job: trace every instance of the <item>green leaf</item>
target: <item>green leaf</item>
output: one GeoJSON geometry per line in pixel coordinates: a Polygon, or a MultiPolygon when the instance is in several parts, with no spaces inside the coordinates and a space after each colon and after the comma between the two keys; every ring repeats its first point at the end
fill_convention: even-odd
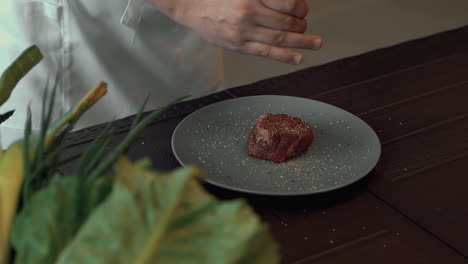
{"type": "Polygon", "coordinates": [[[23,144],[21,144],[22,150],[22,156],[24,162],[23,169],[23,178],[24,182],[22,185],[22,191],[23,201],[26,201],[29,196],[29,192],[31,177],[32,165],[30,162],[30,155],[31,155],[30,151],[32,124],[31,110],[28,105],[27,112],[27,116],[24,133],[23,144]]]}
{"type": "Polygon", "coordinates": [[[0,78],[0,106],[4,104],[8,99],[10,97],[11,93],[21,79],[35,66],[44,58],[37,46],[31,46],[22,53],[3,73],[0,78]]]}
{"type": "MultiPolygon", "coordinates": [[[[181,97],[171,102],[167,105],[153,111],[144,118],[140,120],[142,113],[144,107],[142,107],[136,117],[137,122],[134,121],[131,129],[127,135],[111,154],[103,160],[97,168],[95,168],[89,177],[93,178],[101,175],[105,173],[114,163],[121,154],[126,152],[130,146],[134,142],[147,126],[153,122],[162,115],[169,109],[178,102],[186,98],[187,97],[181,97]]],[[[147,99],[144,103],[146,104],[147,99]]]]}
{"type": "Polygon", "coordinates": [[[85,150],[78,164],[75,174],[85,177],[87,177],[92,170],[92,169],[96,167],[102,159],[104,155],[104,153],[110,145],[112,141],[116,129],[112,127],[112,122],[109,122],[105,128],[96,139],[93,140],[92,144],[87,147],[87,150],[85,150]]]}
{"type": "Polygon", "coordinates": [[[67,244],[71,241],[94,208],[102,202],[108,195],[111,191],[112,185],[110,181],[103,178],[99,178],[95,180],[85,181],[82,178],[74,176],[67,176],[69,177],[54,178],[47,188],[37,192],[32,196],[28,203],[16,217],[11,235],[12,244],[16,252],[15,263],[28,264],[28,263],[41,264],[47,264],[54,263],[58,255],[67,244]]]}
{"type": "Polygon", "coordinates": [[[194,178],[201,172],[194,168],[179,169],[166,176],[161,176],[141,166],[134,165],[122,157],[116,166],[117,180],[109,197],[91,215],[73,240],[61,254],[57,263],[61,264],[104,263],[146,264],[153,263],[194,263],[198,264],[213,263],[241,263],[270,264],[279,262],[277,246],[264,226],[244,200],[221,202],[204,191],[200,183],[194,178]]]}
{"type": "Polygon", "coordinates": [[[12,111],[9,111],[5,113],[0,115],[0,124],[7,120],[14,114],[15,110],[10,110],[12,111]]]}
{"type": "MultiPolygon", "coordinates": [[[[8,239],[10,235],[11,222],[16,211],[19,191],[23,178],[23,166],[21,145],[12,144],[6,152],[0,151],[1,155],[0,162],[0,263],[6,263],[9,257],[10,245],[8,239]]],[[[41,61],[43,57],[39,49],[35,45],[27,49],[4,71],[0,77],[0,106],[4,104],[9,98],[13,90],[21,79],[35,66],[41,61]]],[[[13,112],[11,111],[0,116],[1,123],[10,117],[13,112]]]]}
{"type": "Polygon", "coordinates": [[[103,97],[107,92],[107,83],[101,82],[92,90],[84,97],[81,100],[81,101],[61,118],[53,123],[44,141],[44,145],[48,146],[52,140],[56,137],[65,126],[74,120],[78,120],[83,114],[103,97]]]}

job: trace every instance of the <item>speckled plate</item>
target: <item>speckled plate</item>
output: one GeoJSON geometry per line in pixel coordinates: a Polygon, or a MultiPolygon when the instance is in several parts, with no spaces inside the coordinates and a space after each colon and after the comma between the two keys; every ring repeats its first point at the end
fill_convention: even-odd
{"type": "Polygon", "coordinates": [[[192,164],[200,166],[207,174],[206,181],[215,185],[233,190],[264,195],[300,195],[320,193],[344,187],[366,176],[376,165],[380,157],[381,147],[379,139],[375,132],[363,121],[349,112],[322,102],[296,97],[269,95],[245,97],[224,101],[207,106],[187,116],[176,128],[172,137],[172,148],[177,159],[183,166],[192,164]],[[297,157],[281,164],[248,156],[246,149],[247,138],[257,118],[266,113],[283,113],[298,117],[313,126],[315,138],[308,151],[297,157]]]}

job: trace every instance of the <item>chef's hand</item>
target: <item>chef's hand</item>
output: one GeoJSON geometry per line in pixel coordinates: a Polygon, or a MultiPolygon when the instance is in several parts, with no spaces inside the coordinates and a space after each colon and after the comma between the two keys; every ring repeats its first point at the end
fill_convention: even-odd
{"type": "Polygon", "coordinates": [[[198,33],[205,39],[218,46],[239,52],[265,57],[292,64],[300,64],[304,58],[302,54],[289,48],[317,50],[322,46],[322,39],[318,36],[302,34],[307,30],[307,22],[305,18],[308,12],[308,6],[305,0],[150,0],[157,8],[177,22],[191,28],[198,33]]]}

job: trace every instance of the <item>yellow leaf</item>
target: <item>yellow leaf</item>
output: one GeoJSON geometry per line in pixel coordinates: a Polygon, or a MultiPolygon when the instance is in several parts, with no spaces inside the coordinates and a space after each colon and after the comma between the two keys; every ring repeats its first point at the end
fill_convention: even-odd
{"type": "Polygon", "coordinates": [[[54,125],[51,130],[48,134],[45,140],[45,147],[47,147],[50,143],[57,135],[65,125],[81,115],[85,112],[104,96],[107,92],[107,83],[102,82],[88,93],[75,107],[58,121],[54,125]]]}
{"type": "Polygon", "coordinates": [[[22,143],[16,143],[10,147],[7,151],[5,151],[0,159],[0,239],[0,264],[6,264],[9,257],[9,237],[12,221],[16,212],[19,195],[19,193],[23,179],[23,162],[22,143]]]}

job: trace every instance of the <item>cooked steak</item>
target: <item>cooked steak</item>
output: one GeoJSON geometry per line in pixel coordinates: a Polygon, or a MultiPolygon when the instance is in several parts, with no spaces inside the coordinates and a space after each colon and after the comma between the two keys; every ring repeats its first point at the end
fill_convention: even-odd
{"type": "Polygon", "coordinates": [[[266,114],[261,116],[257,119],[254,127],[250,133],[248,139],[247,148],[248,154],[258,158],[272,160],[276,162],[282,162],[299,155],[306,150],[311,144],[314,138],[312,128],[305,122],[298,118],[284,114],[266,114]]]}

